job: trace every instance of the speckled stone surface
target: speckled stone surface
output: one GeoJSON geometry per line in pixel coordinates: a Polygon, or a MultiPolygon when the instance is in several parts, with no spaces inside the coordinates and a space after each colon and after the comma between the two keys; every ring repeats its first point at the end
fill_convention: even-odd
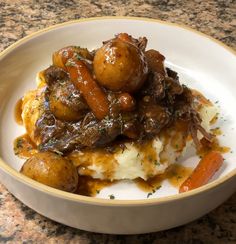
{"type": "MultiPolygon", "coordinates": [[[[45,27],[58,23],[79,18],[112,15],[119,15],[149,17],[187,25],[213,37],[236,49],[236,1],[232,0],[196,0],[192,1],[184,0],[145,0],[127,1],[123,0],[111,1],[106,0],[98,1],[94,0],[70,1],[56,0],[58,1],[26,0],[0,0],[0,51],[24,36],[45,27]]],[[[78,230],[58,224],[36,213],[18,201],[0,184],[0,243],[6,243],[74,243],[188,243],[236,243],[236,193],[221,206],[202,218],[187,225],[170,230],[151,234],[128,236],[116,236],[100,234],[96,234],[78,230]]]]}

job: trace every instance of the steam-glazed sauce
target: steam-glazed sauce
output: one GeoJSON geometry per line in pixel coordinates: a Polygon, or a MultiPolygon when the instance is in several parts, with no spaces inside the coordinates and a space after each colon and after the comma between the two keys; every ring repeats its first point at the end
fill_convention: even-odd
{"type": "Polygon", "coordinates": [[[19,156],[21,158],[28,158],[32,156],[36,153],[37,153],[36,145],[33,143],[28,134],[24,134],[24,135],[17,137],[14,142],[14,151],[15,155],[19,156]]]}
{"type": "Polygon", "coordinates": [[[183,166],[179,164],[172,164],[164,174],[155,176],[156,177],[151,178],[146,181],[140,178],[135,180],[136,185],[142,190],[146,192],[154,192],[161,187],[162,183],[166,178],[170,184],[175,187],[178,187],[189,177],[193,170],[192,168],[183,166]]]}
{"type": "Polygon", "coordinates": [[[21,116],[22,114],[22,99],[19,99],[16,104],[15,106],[14,113],[16,123],[20,125],[23,125],[23,121],[21,116]]]}

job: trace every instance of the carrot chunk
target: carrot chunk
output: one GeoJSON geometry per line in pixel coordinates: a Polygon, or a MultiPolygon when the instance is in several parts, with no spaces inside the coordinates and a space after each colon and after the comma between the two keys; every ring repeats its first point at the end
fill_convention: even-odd
{"type": "Polygon", "coordinates": [[[220,168],[221,167],[223,163],[223,159],[222,155],[219,152],[213,151],[207,154],[202,158],[197,166],[192,173],[183,183],[180,187],[179,190],[180,193],[188,191],[197,188],[206,184],[220,168]]]}
{"type": "Polygon", "coordinates": [[[93,78],[85,64],[82,61],[78,60],[74,60],[72,59],[67,61],[71,63],[69,63],[66,68],[70,75],[71,80],[74,84],[76,88],[80,90],[87,103],[95,115],[97,119],[103,119],[107,114],[108,116],[109,109],[109,105],[108,100],[105,94],[102,89],[101,89],[93,78]]]}

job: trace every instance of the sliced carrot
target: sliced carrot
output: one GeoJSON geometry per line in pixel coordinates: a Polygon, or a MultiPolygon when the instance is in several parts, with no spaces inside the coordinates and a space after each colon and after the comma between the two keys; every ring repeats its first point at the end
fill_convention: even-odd
{"type": "Polygon", "coordinates": [[[180,187],[179,190],[180,193],[188,191],[199,187],[202,186],[208,182],[219,169],[222,165],[223,163],[223,159],[222,155],[219,152],[213,151],[207,154],[202,158],[197,166],[189,177],[183,183],[180,187]]]}
{"type": "Polygon", "coordinates": [[[73,59],[71,59],[67,61],[67,63],[66,68],[70,75],[71,80],[74,84],[80,91],[85,99],[87,103],[95,115],[97,119],[103,119],[107,114],[108,116],[109,109],[109,105],[108,100],[105,94],[93,78],[89,71],[87,67],[82,61],[73,59]]]}

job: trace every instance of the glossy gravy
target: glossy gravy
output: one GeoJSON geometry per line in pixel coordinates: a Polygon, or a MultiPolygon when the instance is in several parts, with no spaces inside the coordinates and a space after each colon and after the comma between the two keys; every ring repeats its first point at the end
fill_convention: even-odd
{"type": "Polygon", "coordinates": [[[16,104],[15,106],[14,113],[15,120],[17,124],[22,125],[23,125],[23,121],[21,116],[22,114],[22,99],[19,99],[16,104]]]}
{"type": "Polygon", "coordinates": [[[146,192],[153,192],[160,188],[164,180],[167,179],[169,183],[173,186],[178,188],[185,180],[189,177],[193,170],[192,168],[183,166],[179,164],[172,164],[164,174],[155,176],[156,177],[151,178],[146,181],[140,178],[135,180],[136,185],[142,190],[146,192]]]}
{"type": "Polygon", "coordinates": [[[14,141],[14,151],[15,155],[19,156],[21,158],[28,158],[32,156],[36,153],[38,152],[36,145],[33,143],[28,134],[24,134],[24,135],[17,137],[14,141]]]}
{"type": "Polygon", "coordinates": [[[96,196],[100,191],[101,190],[105,187],[109,186],[115,183],[116,183],[116,181],[112,181],[114,182],[104,180],[94,179],[88,176],[79,176],[79,181],[77,190],[75,193],[80,195],[89,196],[96,196]]]}
{"type": "Polygon", "coordinates": [[[227,153],[231,150],[230,149],[229,147],[221,146],[218,139],[216,138],[214,138],[212,142],[208,142],[207,140],[203,138],[201,141],[202,146],[197,152],[197,154],[201,157],[203,157],[208,153],[212,151],[216,151],[223,154],[226,153],[227,153]]]}

